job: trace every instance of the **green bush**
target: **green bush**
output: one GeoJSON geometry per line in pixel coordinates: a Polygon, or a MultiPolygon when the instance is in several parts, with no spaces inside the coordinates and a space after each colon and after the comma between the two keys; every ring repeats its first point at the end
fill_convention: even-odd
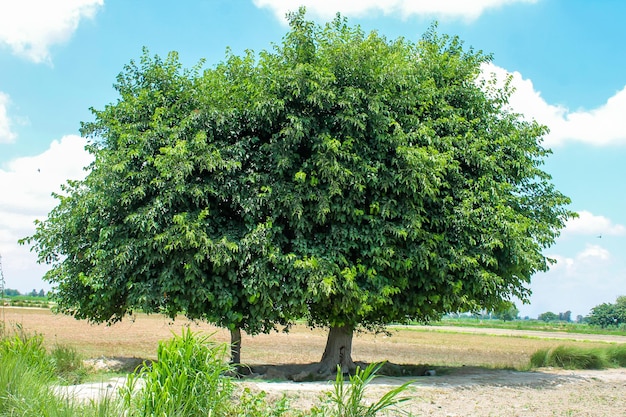
{"type": "Polygon", "coordinates": [[[569,346],[565,346],[561,345],[551,349],[542,349],[534,353],[531,357],[530,362],[532,367],[555,367],[567,369],[603,369],[609,366],[609,362],[606,350],[598,348],[584,348],[569,346]]]}
{"type": "Polygon", "coordinates": [[[82,383],[88,375],[88,371],[84,366],[82,358],[78,353],[75,348],[69,346],[57,345],[52,350],[50,354],[54,368],[55,373],[62,381],[64,383],[72,385],[82,383]]]}
{"type": "Polygon", "coordinates": [[[125,409],[129,410],[128,416],[217,416],[224,415],[228,412],[234,387],[232,380],[225,375],[232,370],[224,359],[227,353],[226,345],[212,343],[207,336],[199,336],[187,329],[180,336],[176,336],[168,342],[160,343],[157,352],[157,361],[143,366],[137,373],[129,376],[126,386],[122,388],[122,393],[125,409]]]}
{"type": "Polygon", "coordinates": [[[12,332],[4,328],[0,340],[0,360],[4,360],[12,357],[18,358],[33,370],[51,377],[54,373],[54,366],[43,344],[43,336],[39,335],[30,335],[26,333],[20,325],[15,325],[12,332]]]}
{"type": "Polygon", "coordinates": [[[54,361],[47,352],[43,344],[43,338],[38,335],[27,335],[20,326],[16,326],[14,330],[10,335],[5,328],[0,336],[0,416],[30,417],[37,416],[71,417],[78,416],[84,417],[120,415],[119,408],[114,412],[111,403],[93,404],[86,405],[77,403],[73,400],[55,392],[52,387],[57,380],[55,372],[54,361]]]}
{"type": "Polygon", "coordinates": [[[616,345],[611,347],[607,349],[607,353],[608,359],[614,366],[619,367],[626,367],[626,344],[616,345]]]}

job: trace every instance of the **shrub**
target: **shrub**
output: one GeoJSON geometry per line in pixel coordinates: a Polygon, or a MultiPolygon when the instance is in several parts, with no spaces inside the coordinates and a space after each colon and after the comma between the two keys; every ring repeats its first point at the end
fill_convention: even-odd
{"type": "Polygon", "coordinates": [[[52,361],[56,375],[66,384],[78,384],[82,383],[88,374],[88,372],[83,363],[82,357],[78,353],[75,348],[69,346],[57,345],[52,349],[51,354],[52,361]]]}
{"type": "Polygon", "coordinates": [[[47,376],[53,376],[54,366],[43,344],[43,336],[27,334],[19,324],[14,326],[12,333],[4,328],[0,341],[0,360],[4,360],[10,358],[18,358],[30,368],[38,372],[47,376]]]}
{"type": "Polygon", "coordinates": [[[343,374],[339,366],[332,391],[328,394],[327,403],[320,407],[313,408],[312,415],[319,417],[325,416],[340,417],[374,417],[380,412],[409,399],[406,397],[399,397],[400,394],[405,391],[412,382],[410,381],[389,391],[376,402],[366,406],[364,399],[365,389],[373,380],[383,364],[379,363],[372,363],[363,370],[358,367],[354,376],[349,377],[350,384],[346,386],[343,374]]]}
{"type": "Polygon", "coordinates": [[[607,353],[608,359],[614,366],[619,367],[626,367],[626,344],[616,345],[611,347],[607,349],[607,353]]]}
{"type": "Polygon", "coordinates": [[[565,346],[561,345],[551,349],[542,349],[534,353],[531,357],[530,362],[532,367],[557,367],[567,369],[602,369],[609,366],[609,362],[607,358],[607,354],[605,350],[596,348],[584,348],[569,346],[565,346]]]}
{"type": "Polygon", "coordinates": [[[229,408],[234,387],[231,379],[224,375],[232,370],[225,360],[228,346],[211,342],[208,337],[196,335],[188,329],[183,331],[181,336],[176,336],[168,342],[160,343],[157,352],[157,361],[142,366],[137,374],[129,376],[126,386],[121,389],[125,409],[129,410],[128,416],[187,416],[224,415],[229,408]],[[142,388],[138,382],[143,381],[142,388]]]}

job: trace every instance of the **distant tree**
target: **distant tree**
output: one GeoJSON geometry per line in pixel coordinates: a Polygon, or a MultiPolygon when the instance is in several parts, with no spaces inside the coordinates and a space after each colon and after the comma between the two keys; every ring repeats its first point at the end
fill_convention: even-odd
{"type": "Polygon", "coordinates": [[[45,297],[45,291],[43,289],[40,289],[39,293],[38,291],[38,297],[45,297]]]}
{"type": "Polygon", "coordinates": [[[517,307],[511,302],[503,303],[503,306],[499,309],[495,310],[492,317],[505,321],[511,321],[517,319],[519,315],[519,311],[517,307]]]}
{"type": "Polygon", "coordinates": [[[590,314],[587,318],[587,322],[592,325],[598,326],[603,328],[619,326],[621,324],[626,322],[626,296],[619,296],[617,299],[615,304],[608,303],[604,303],[596,306],[592,309],[590,314]]]}
{"type": "Polygon", "coordinates": [[[35,289],[33,289],[28,295],[33,297],[37,297],[38,295],[38,291],[35,289]]]}
{"type": "Polygon", "coordinates": [[[559,313],[559,321],[571,322],[571,310],[570,312],[569,310],[564,313],[559,313]]]}
{"type": "Polygon", "coordinates": [[[560,316],[552,312],[548,311],[548,312],[543,313],[538,316],[538,320],[544,321],[545,322],[549,322],[558,321],[560,316]]]}
{"type": "Polygon", "coordinates": [[[6,296],[18,296],[22,294],[17,290],[15,289],[10,289],[8,288],[4,290],[5,297],[6,296]]]}
{"type": "Polygon", "coordinates": [[[582,324],[585,320],[584,316],[580,315],[577,315],[576,319],[576,323],[582,324]]]}

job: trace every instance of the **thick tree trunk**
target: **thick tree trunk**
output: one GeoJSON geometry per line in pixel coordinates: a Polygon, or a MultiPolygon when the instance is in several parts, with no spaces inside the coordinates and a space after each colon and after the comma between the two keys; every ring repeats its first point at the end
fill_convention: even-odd
{"type": "Polygon", "coordinates": [[[240,364],[241,339],[241,329],[238,327],[230,330],[231,340],[231,364],[240,364]]]}
{"type": "Polygon", "coordinates": [[[352,350],[353,328],[349,326],[342,326],[340,327],[331,327],[328,336],[325,350],[322,357],[318,373],[323,374],[329,374],[337,371],[338,365],[343,373],[354,371],[356,367],[352,359],[352,350]]]}

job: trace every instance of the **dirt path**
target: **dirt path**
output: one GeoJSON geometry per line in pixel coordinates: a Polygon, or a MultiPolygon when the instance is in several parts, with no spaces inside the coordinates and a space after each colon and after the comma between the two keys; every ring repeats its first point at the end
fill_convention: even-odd
{"type": "MultiPolygon", "coordinates": [[[[522,372],[468,367],[453,374],[416,378],[407,391],[408,401],[402,404],[400,410],[414,416],[454,417],[469,416],[543,417],[554,416],[616,417],[626,415],[626,370],[580,371],[569,371],[546,369],[534,372],[522,372]]],[[[268,397],[276,399],[286,395],[294,409],[307,410],[319,402],[325,392],[332,389],[332,382],[272,382],[248,380],[237,384],[268,393],[268,397]]],[[[59,392],[75,396],[86,400],[99,398],[105,395],[115,395],[117,388],[124,383],[124,378],[119,377],[97,383],[60,388],[59,392]]],[[[367,389],[366,398],[370,401],[375,401],[395,386],[407,382],[408,378],[379,377],[367,389]]],[[[403,415],[398,410],[389,415],[403,415]]]]}

